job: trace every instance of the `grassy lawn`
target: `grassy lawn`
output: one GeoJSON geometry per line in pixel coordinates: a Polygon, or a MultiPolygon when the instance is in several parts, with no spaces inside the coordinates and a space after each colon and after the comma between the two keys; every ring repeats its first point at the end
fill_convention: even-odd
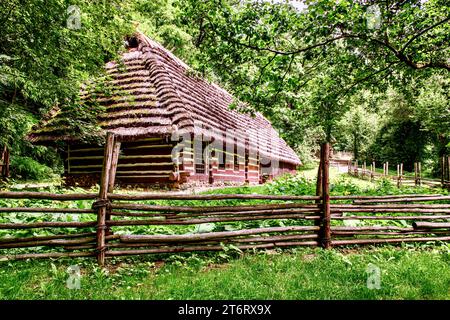
{"type": "Polygon", "coordinates": [[[319,249],[297,249],[290,252],[261,252],[220,259],[217,255],[200,254],[180,255],[165,257],[165,263],[153,256],[111,261],[107,270],[101,270],[96,267],[93,260],[86,259],[82,260],[29,261],[2,263],[0,271],[0,299],[7,299],[270,299],[450,299],[450,258],[448,247],[438,245],[432,249],[402,249],[390,247],[365,249],[344,252],[334,249],[330,251],[319,249]],[[79,265],[81,273],[80,289],[68,289],[66,283],[69,276],[66,269],[71,265],[79,265]],[[380,289],[368,289],[367,284],[369,262],[381,269],[380,289]]]}

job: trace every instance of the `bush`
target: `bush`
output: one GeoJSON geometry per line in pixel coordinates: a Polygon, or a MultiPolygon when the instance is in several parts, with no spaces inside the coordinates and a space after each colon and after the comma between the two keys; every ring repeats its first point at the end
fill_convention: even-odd
{"type": "Polygon", "coordinates": [[[55,175],[52,169],[46,166],[41,164],[29,157],[25,157],[15,156],[17,157],[12,157],[11,162],[11,173],[13,178],[28,180],[41,180],[46,179],[53,178],[55,175]]]}
{"type": "Polygon", "coordinates": [[[300,175],[293,175],[287,174],[276,179],[271,183],[266,185],[269,194],[280,195],[314,195],[316,191],[315,181],[310,180],[305,178],[300,175]]]}

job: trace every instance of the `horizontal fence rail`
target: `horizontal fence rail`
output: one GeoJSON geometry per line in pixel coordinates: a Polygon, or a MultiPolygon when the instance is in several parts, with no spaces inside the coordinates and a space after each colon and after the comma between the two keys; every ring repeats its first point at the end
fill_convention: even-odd
{"type": "Polygon", "coordinates": [[[0,251],[35,248],[35,252],[15,254],[2,254],[0,260],[38,258],[83,257],[97,256],[95,250],[84,250],[85,245],[96,246],[96,210],[89,208],[79,208],[69,207],[74,200],[83,200],[91,202],[98,194],[57,194],[42,192],[0,192],[0,199],[31,200],[48,200],[44,207],[39,206],[33,207],[0,207],[0,217],[17,216],[26,217],[19,222],[0,223],[0,232],[10,232],[10,230],[24,232],[28,230],[27,234],[33,234],[42,230],[53,235],[25,236],[12,236],[7,233],[0,233],[0,251]],[[86,221],[75,221],[81,216],[85,217],[86,221]],[[43,214],[50,221],[41,221],[43,214]],[[50,249],[58,250],[54,252],[42,252],[50,249]],[[60,207],[63,202],[68,207],[60,207]],[[55,204],[59,207],[51,207],[55,204]],[[37,215],[37,219],[32,218],[37,215]]]}

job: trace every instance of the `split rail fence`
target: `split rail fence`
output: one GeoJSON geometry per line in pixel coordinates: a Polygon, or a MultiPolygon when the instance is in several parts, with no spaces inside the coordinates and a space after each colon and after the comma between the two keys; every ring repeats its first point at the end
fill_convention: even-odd
{"type": "Polygon", "coordinates": [[[405,175],[403,168],[403,163],[397,165],[396,175],[391,175],[389,162],[383,163],[383,173],[376,172],[375,162],[367,166],[366,161],[359,166],[358,161],[347,161],[348,169],[348,174],[364,179],[375,180],[382,178],[389,179],[395,181],[398,187],[405,185],[406,186],[421,186],[423,185],[431,187],[435,187],[450,188],[450,156],[441,158],[441,179],[424,178],[422,175],[422,166],[420,162],[414,163],[414,175],[405,175]]]}
{"type": "Polygon", "coordinates": [[[24,203],[32,199],[41,199],[39,206],[0,207],[0,215],[11,214],[44,214],[55,215],[55,219],[50,221],[28,221],[0,223],[0,232],[9,229],[17,231],[23,230],[48,229],[47,235],[29,236],[0,237],[1,260],[38,258],[79,257],[96,257],[99,264],[104,266],[106,258],[116,256],[204,251],[219,251],[231,244],[242,250],[251,249],[296,247],[301,246],[320,246],[326,248],[343,245],[439,241],[450,241],[450,197],[439,195],[336,196],[330,196],[329,171],[329,144],[322,145],[316,196],[285,196],[244,194],[188,195],[154,194],[113,194],[116,159],[115,136],[108,134],[99,193],[71,194],[55,194],[39,192],[0,192],[0,199],[17,199],[24,203]],[[203,233],[163,234],[157,233],[157,226],[193,226],[211,222],[218,226],[235,222],[248,222],[248,228],[228,231],[215,231],[203,233]],[[74,201],[88,201],[93,207],[86,209],[74,208],[74,201]],[[177,200],[193,201],[195,205],[175,205],[177,200]],[[244,204],[232,205],[223,201],[240,199],[244,204]],[[165,205],[144,203],[155,200],[171,202],[165,205]],[[65,216],[82,216],[87,218],[67,220],[65,216]],[[266,221],[265,227],[249,222],[266,221]],[[139,234],[129,228],[139,227],[139,234]],[[244,205],[246,200],[253,200],[251,204],[244,205]],[[61,202],[67,203],[67,208],[62,208],[61,202]],[[275,223],[281,219],[285,224],[275,223]],[[24,248],[33,252],[23,252],[24,248]]]}

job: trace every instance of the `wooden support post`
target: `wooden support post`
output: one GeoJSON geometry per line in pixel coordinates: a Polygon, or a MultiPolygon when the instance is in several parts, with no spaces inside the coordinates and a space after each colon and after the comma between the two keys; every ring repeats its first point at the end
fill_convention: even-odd
{"type": "Polygon", "coordinates": [[[386,162],[386,176],[389,176],[389,162],[386,162]]]}
{"type": "Polygon", "coordinates": [[[400,187],[400,166],[401,165],[397,164],[397,187],[400,187]]]}
{"type": "Polygon", "coordinates": [[[447,165],[447,158],[448,157],[444,156],[443,161],[444,164],[443,167],[444,168],[443,171],[442,183],[443,187],[445,187],[447,175],[448,168],[447,165]]]}
{"type": "Polygon", "coordinates": [[[363,177],[367,176],[366,175],[367,166],[366,165],[366,161],[364,161],[363,166],[363,177]]]}
{"type": "Polygon", "coordinates": [[[371,180],[374,180],[375,178],[376,169],[376,165],[375,161],[373,161],[372,166],[371,180]]]}
{"type": "Polygon", "coordinates": [[[445,186],[444,182],[445,178],[445,157],[442,157],[441,160],[441,183],[443,189],[445,186]]]}
{"type": "Polygon", "coordinates": [[[420,187],[422,185],[421,178],[422,177],[421,174],[421,162],[418,162],[418,180],[419,178],[418,183],[420,187]]]}
{"type": "Polygon", "coordinates": [[[115,140],[114,138],[114,145],[112,153],[112,161],[110,170],[109,174],[108,193],[113,193],[115,184],[116,173],[117,171],[118,161],[120,153],[121,143],[115,140]]]}
{"type": "Polygon", "coordinates": [[[323,248],[327,249],[331,247],[331,218],[330,201],[329,178],[329,168],[330,146],[329,142],[328,143],[323,144],[323,166],[322,189],[322,222],[321,226],[320,235],[321,244],[323,248]]]}
{"type": "MultiPolygon", "coordinates": [[[[316,187],[316,196],[322,197],[323,191],[322,182],[323,184],[323,175],[324,155],[324,149],[323,145],[321,145],[320,152],[320,159],[317,176],[316,187]]],[[[315,226],[319,226],[321,225],[321,221],[319,220],[315,220],[315,226]]],[[[321,200],[316,200],[315,202],[316,204],[320,204],[321,200]]]]}
{"type": "Polygon", "coordinates": [[[403,172],[403,163],[400,164],[400,169],[399,182],[399,186],[400,188],[402,184],[403,172]]]}
{"type": "Polygon", "coordinates": [[[418,164],[416,161],[414,164],[414,176],[415,186],[419,185],[418,184],[418,164]]]}
{"type": "Polygon", "coordinates": [[[4,177],[4,162],[6,150],[6,146],[5,145],[4,149],[1,154],[0,159],[0,177],[4,177]]]}
{"type": "Polygon", "coordinates": [[[450,184],[450,156],[447,156],[447,184],[450,184]]]}
{"type": "MultiPolygon", "coordinates": [[[[109,193],[113,193],[114,191],[115,181],[118,164],[119,157],[120,153],[121,144],[115,137],[114,142],[114,144],[112,153],[111,166],[109,173],[108,192],[109,193]]],[[[107,221],[111,220],[111,217],[110,210],[107,210],[106,214],[105,221],[107,221]]],[[[112,235],[113,233],[109,227],[107,227],[105,231],[105,235],[108,236],[108,235],[112,235]]]]}
{"type": "Polygon", "coordinates": [[[103,167],[102,172],[99,195],[99,198],[96,204],[97,209],[98,207],[97,218],[97,261],[100,266],[104,266],[105,262],[105,257],[106,245],[105,241],[106,235],[106,219],[108,208],[108,190],[112,164],[114,145],[114,136],[112,133],[108,133],[106,139],[104,151],[103,167]]]}

